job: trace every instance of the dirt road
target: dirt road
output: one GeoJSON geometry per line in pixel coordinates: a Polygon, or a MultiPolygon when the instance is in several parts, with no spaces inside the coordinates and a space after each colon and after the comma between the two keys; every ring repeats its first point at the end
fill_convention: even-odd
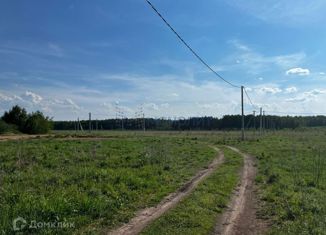
{"type": "Polygon", "coordinates": [[[252,156],[245,154],[241,152],[237,149],[233,147],[227,147],[230,149],[242,155],[244,159],[244,166],[242,170],[240,183],[236,190],[236,192],[232,198],[231,202],[228,208],[222,215],[219,220],[215,229],[215,234],[230,235],[254,235],[263,234],[267,227],[265,222],[258,219],[256,214],[258,205],[256,195],[254,182],[256,173],[256,168],[254,164],[254,160],[252,156]]]}
{"type": "Polygon", "coordinates": [[[215,150],[219,152],[219,154],[207,168],[200,171],[190,180],[182,187],[176,192],[169,195],[161,202],[157,206],[143,209],[137,213],[137,214],[130,222],[115,230],[108,232],[109,235],[131,235],[140,233],[144,228],[154,220],[158,218],[163,214],[178,204],[181,200],[192,192],[197,186],[201,182],[208,176],[213,173],[216,168],[223,163],[224,159],[224,154],[214,147],[215,150]]]}
{"type": "Polygon", "coordinates": [[[47,134],[33,135],[22,134],[19,134],[15,135],[0,135],[0,141],[18,140],[23,140],[30,139],[43,138],[52,136],[47,134]]]}

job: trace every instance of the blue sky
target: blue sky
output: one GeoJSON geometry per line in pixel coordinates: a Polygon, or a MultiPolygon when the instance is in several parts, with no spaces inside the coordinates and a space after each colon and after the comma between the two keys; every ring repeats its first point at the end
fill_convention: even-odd
{"type": "MultiPolygon", "coordinates": [[[[231,87],[219,80],[201,64],[177,39],[154,13],[144,0],[106,1],[53,1],[35,0],[31,1],[3,0],[0,4],[0,113],[15,104],[20,104],[30,111],[40,110],[57,120],[69,120],[88,117],[88,112],[92,112],[95,119],[115,117],[117,105],[126,117],[133,117],[142,106],[147,117],[158,117],[221,116],[225,114],[236,114],[240,112],[240,90],[231,87]]],[[[324,23],[326,19],[326,2],[322,0],[309,1],[299,0],[277,1],[231,0],[225,1],[151,0],[158,9],[191,46],[219,73],[233,83],[246,86],[255,106],[251,106],[246,99],[246,114],[261,106],[270,113],[275,111],[292,113],[303,112],[326,113],[326,67],[326,31],[324,23]]]]}

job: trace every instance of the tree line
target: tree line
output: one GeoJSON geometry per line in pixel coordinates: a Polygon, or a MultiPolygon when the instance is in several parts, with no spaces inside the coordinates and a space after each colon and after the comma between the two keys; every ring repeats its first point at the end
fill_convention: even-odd
{"type": "Polygon", "coordinates": [[[44,134],[49,132],[52,128],[52,120],[48,117],[44,116],[43,112],[38,111],[29,113],[24,109],[17,105],[10,110],[5,112],[0,119],[0,134],[10,132],[19,132],[29,134],[44,134]]]}
{"type": "MultiPolygon", "coordinates": [[[[213,117],[195,117],[183,119],[145,118],[146,119],[138,118],[110,119],[102,120],[91,120],[91,129],[96,130],[141,130],[145,128],[147,130],[237,130],[241,129],[241,115],[226,115],[221,118],[213,117]]],[[[267,115],[262,118],[262,127],[266,129],[274,129],[276,130],[289,128],[294,129],[300,127],[311,127],[326,126],[326,116],[283,116],[267,115]]],[[[54,130],[74,130],[83,128],[85,130],[89,130],[89,120],[83,120],[79,123],[76,121],[54,121],[54,130]]],[[[245,118],[245,128],[247,129],[260,128],[260,116],[246,115],[245,118]]]]}

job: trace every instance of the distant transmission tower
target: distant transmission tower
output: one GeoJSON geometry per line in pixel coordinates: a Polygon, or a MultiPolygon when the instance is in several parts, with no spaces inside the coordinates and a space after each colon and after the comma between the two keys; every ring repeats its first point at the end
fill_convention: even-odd
{"type": "Polygon", "coordinates": [[[89,114],[89,132],[91,132],[92,128],[91,114],[91,111],[89,114]]]}
{"type": "Polygon", "coordinates": [[[125,119],[124,113],[120,107],[119,108],[119,103],[116,103],[115,107],[116,113],[116,122],[121,124],[121,130],[125,129],[124,128],[124,117],[125,119]]]}
{"type": "Polygon", "coordinates": [[[137,112],[136,110],[135,116],[137,129],[143,129],[141,130],[146,131],[146,126],[145,115],[143,109],[143,105],[140,105],[139,109],[138,110],[137,112]]]}

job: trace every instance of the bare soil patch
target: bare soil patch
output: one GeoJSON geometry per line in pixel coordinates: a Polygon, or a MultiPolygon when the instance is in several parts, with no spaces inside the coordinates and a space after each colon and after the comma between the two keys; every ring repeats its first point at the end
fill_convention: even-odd
{"type": "Polygon", "coordinates": [[[21,140],[30,139],[41,138],[48,137],[51,135],[45,134],[33,135],[19,134],[17,135],[0,135],[0,141],[17,140],[21,140]]]}

